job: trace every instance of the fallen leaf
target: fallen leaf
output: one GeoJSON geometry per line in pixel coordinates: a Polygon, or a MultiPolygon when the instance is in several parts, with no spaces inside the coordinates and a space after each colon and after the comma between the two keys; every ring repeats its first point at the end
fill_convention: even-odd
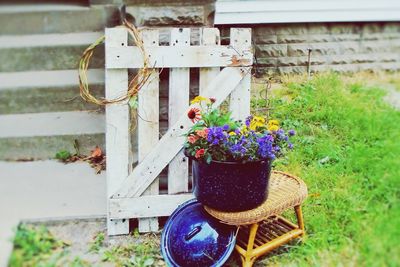
{"type": "Polygon", "coordinates": [[[102,151],[100,147],[99,148],[97,145],[95,149],[90,152],[92,152],[91,155],[92,158],[102,158],[103,156],[103,155],[102,151]]]}

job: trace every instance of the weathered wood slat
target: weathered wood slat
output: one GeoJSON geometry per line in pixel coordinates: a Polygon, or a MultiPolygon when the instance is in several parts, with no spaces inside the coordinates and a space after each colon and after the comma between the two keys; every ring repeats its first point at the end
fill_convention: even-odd
{"type": "MultiPolygon", "coordinates": [[[[129,108],[128,104],[125,102],[123,103],[110,104],[106,106],[106,147],[107,155],[106,159],[107,169],[107,195],[109,199],[112,194],[120,185],[124,177],[128,176],[131,168],[130,155],[130,147],[131,149],[129,128],[130,123],[129,108]]],[[[126,94],[128,86],[128,69],[116,69],[112,70],[106,69],[106,98],[112,99],[120,96],[126,94]]],[[[110,51],[108,45],[127,45],[127,31],[120,28],[114,28],[112,29],[106,29],[106,54],[110,51]]],[[[123,218],[116,220],[112,220],[108,216],[107,221],[108,235],[119,235],[129,233],[129,220],[123,218]]],[[[110,212],[110,207],[108,204],[108,209],[110,212]]],[[[81,123],[80,127],[84,126],[81,123]]]]}
{"type": "MultiPolygon", "coordinates": [[[[199,95],[202,95],[204,90],[210,82],[211,81],[218,75],[220,71],[220,67],[216,67],[212,68],[201,68],[200,70],[199,83],[199,95]]],[[[211,46],[220,45],[220,36],[219,29],[215,28],[203,28],[201,34],[201,40],[200,38],[201,45],[206,46],[211,46]]]]}
{"type": "MultiPolygon", "coordinates": [[[[169,85],[169,127],[172,127],[182,114],[186,113],[189,106],[189,89],[190,85],[189,68],[170,68],[169,85]]],[[[189,173],[188,166],[188,160],[183,153],[183,151],[180,151],[169,164],[168,173],[168,194],[174,194],[188,191],[188,179],[189,173]]],[[[190,46],[190,28],[175,28],[171,30],[171,46],[179,47],[180,46],[190,46]]]]}
{"type": "MultiPolygon", "coordinates": [[[[152,72],[145,85],[140,90],[138,96],[138,116],[139,114],[138,123],[138,158],[139,164],[141,163],[152,149],[158,142],[159,138],[159,72],[152,72]]],[[[158,46],[159,40],[159,34],[157,29],[146,29],[141,32],[141,34],[144,45],[148,46],[158,46]]],[[[139,232],[150,232],[158,231],[158,217],[150,218],[139,219],[139,232]]],[[[158,195],[159,191],[159,180],[155,179],[143,194],[146,195],[158,195]]]]}
{"type": "MultiPolygon", "coordinates": [[[[188,119],[186,114],[182,114],[177,121],[160,140],[146,157],[121,184],[119,190],[117,190],[113,196],[113,198],[129,197],[135,197],[140,196],[153,181],[162,170],[177,154],[182,148],[184,141],[183,135],[193,123],[188,119]]],[[[225,68],[220,73],[207,87],[204,91],[204,96],[212,96],[216,98],[215,106],[219,106],[222,102],[239,83],[248,72],[248,68],[225,68]]]]}
{"type": "Polygon", "coordinates": [[[191,194],[182,194],[178,195],[171,195],[143,196],[134,198],[130,198],[110,199],[110,212],[109,216],[114,219],[129,218],[143,218],[161,216],[169,216],[175,210],[177,206],[188,200],[189,200],[195,197],[191,194]]]}
{"type": "MultiPolygon", "coordinates": [[[[208,46],[183,46],[179,47],[171,46],[162,46],[156,47],[148,46],[144,47],[149,58],[150,65],[156,68],[196,67],[204,67],[251,66],[253,61],[251,49],[244,50],[240,53],[230,46],[221,46],[212,45],[208,46]]],[[[143,67],[143,55],[139,48],[134,46],[124,47],[116,46],[108,53],[106,53],[106,68],[110,69],[117,68],[139,68],[143,67]]]]}
{"type": "MultiPolygon", "coordinates": [[[[250,70],[231,94],[230,99],[230,110],[232,113],[232,117],[244,121],[246,117],[250,115],[250,99],[251,95],[250,91],[251,83],[251,74],[250,70]]],[[[232,28],[230,34],[230,43],[239,53],[243,53],[251,48],[251,28],[232,28]]]]}

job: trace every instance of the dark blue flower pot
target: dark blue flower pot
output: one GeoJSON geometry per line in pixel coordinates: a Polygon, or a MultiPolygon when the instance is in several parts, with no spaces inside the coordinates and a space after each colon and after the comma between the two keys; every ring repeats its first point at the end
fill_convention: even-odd
{"type": "Polygon", "coordinates": [[[199,202],[214,209],[222,211],[241,211],[253,209],[263,203],[268,198],[268,187],[271,170],[272,160],[242,163],[238,162],[225,162],[213,161],[209,164],[202,161],[193,160],[193,188],[194,194],[199,202]]]}

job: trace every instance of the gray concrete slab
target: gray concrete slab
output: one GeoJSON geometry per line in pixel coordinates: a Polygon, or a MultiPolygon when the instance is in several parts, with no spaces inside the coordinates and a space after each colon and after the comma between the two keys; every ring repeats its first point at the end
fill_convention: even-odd
{"type": "Polygon", "coordinates": [[[0,227],[0,266],[6,266],[12,247],[11,239],[13,235],[13,229],[19,221],[23,220],[40,219],[50,219],[64,217],[88,217],[93,216],[98,217],[106,215],[106,181],[104,171],[101,175],[96,175],[93,169],[86,163],[75,163],[66,165],[55,161],[36,161],[34,162],[0,162],[0,210],[1,214],[0,227]]]}

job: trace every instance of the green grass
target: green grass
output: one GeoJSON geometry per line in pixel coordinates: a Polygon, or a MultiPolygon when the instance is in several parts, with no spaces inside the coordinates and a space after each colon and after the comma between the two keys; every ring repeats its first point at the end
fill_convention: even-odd
{"type": "MultiPolygon", "coordinates": [[[[315,77],[306,83],[294,78],[288,79],[297,82],[286,82],[282,89],[275,90],[271,101],[272,107],[271,116],[280,120],[285,129],[293,128],[298,132],[294,139],[295,150],[286,157],[275,162],[275,169],[284,170],[303,178],[308,185],[309,196],[303,206],[306,228],[308,235],[302,244],[294,243],[285,250],[281,250],[262,259],[258,266],[324,266],[400,266],[400,203],[400,112],[393,109],[382,101],[385,91],[359,79],[353,79],[333,74],[323,74],[315,77]]],[[[52,262],[60,263],[64,244],[53,238],[46,229],[21,226],[18,230],[14,243],[15,247],[10,264],[12,266],[53,266],[52,262]]],[[[104,245],[104,235],[98,234],[85,250],[100,256],[100,261],[118,266],[143,266],[158,265],[160,261],[159,248],[156,238],[144,243],[110,247],[104,245]]],[[[67,266],[88,266],[87,262],[75,257],[67,266]]],[[[253,107],[262,109],[267,103],[263,100],[252,100],[253,107]]]]}
{"type": "Polygon", "coordinates": [[[64,254],[64,248],[67,244],[57,239],[43,226],[37,227],[22,224],[18,226],[14,240],[14,249],[10,258],[9,267],[30,266],[55,266],[58,261],[64,254]]]}
{"type": "MultiPolygon", "coordinates": [[[[399,244],[400,228],[400,112],[396,111],[383,102],[384,90],[365,86],[360,83],[343,82],[339,75],[333,74],[315,76],[311,81],[300,83],[287,83],[282,90],[276,90],[271,101],[272,108],[271,117],[279,119],[283,127],[296,129],[297,135],[294,139],[295,150],[286,158],[277,161],[275,168],[293,173],[303,178],[308,185],[309,195],[303,207],[308,237],[301,246],[293,246],[288,253],[279,253],[264,259],[264,263],[272,265],[291,266],[400,266],[400,248],[399,244]]],[[[253,101],[253,106],[261,107],[266,104],[263,100],[253,101]]]]}

